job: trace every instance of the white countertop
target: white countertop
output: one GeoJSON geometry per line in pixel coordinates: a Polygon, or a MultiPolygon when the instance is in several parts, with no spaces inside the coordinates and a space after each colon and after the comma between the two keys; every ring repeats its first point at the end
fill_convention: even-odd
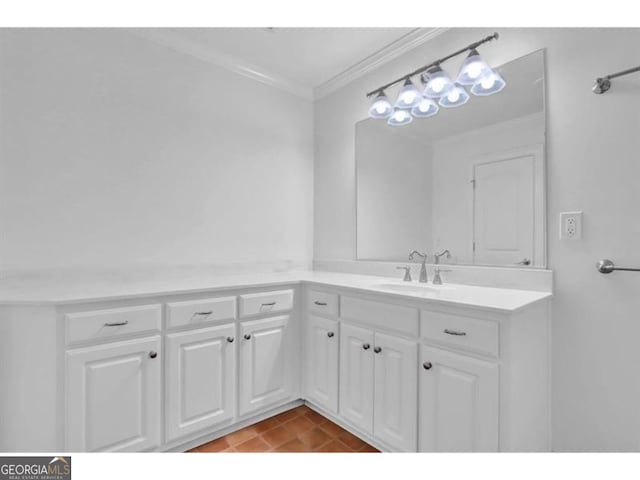
{"type": "MultiPolygon", "coordinates": [[[[424,291],[400,292],[393,287],[404,284],[401,280],[378,276],[312,271],[295,271],[276,273],[256,273],[236,275],[194,276],[187,276],[157,275],[147,278],[78,278],[54,279],[36,278],[24,279],[14,278],[0,281],[0,305],[56,305],[160,296],[164,295],[213,292],[230,289],[273,287],[303,283],[345,288],[365,292],[381,293],[392,297],[424,300],[436,304],[467,306],[495,311],[512,312],[552,296],[547,292],[484,287],[455,284],[446,284],[441,287],[430,285],[424,291]]],[[[417,282],[412,282],[413,286],[420,287],[417,282]]]]}

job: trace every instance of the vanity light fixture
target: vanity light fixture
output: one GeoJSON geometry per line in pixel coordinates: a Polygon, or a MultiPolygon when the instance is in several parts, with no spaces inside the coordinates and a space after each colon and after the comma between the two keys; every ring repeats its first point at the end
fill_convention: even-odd
{"type": "Polygon", "coordinates": [[[456,84],[467,86],[473,85],[478,79],[488,74],[491,70],[479,54],[476,49],[472,49],[462,65],[456,80],[456,84]]]}
{"type": "Polygon", "coordinates": [[[423,95],[428,98],[439,98],[445,95],[455,87],[455,86],[447,73],[438,65],[436,65],[423,74],[423,78],[425,81],[425,88],[423,92],[423,95]]]}
{"type": "Polygon", "coordinates": [[[413,83],[410,78],[406,78],[404,83],[400,91],[397,99],[395,105],[396,108],[403,109],[410,109],[415,105],[420,102],[421,98],[420,92],[417,88],[413,83]]]}
{"type": "Polygon", "coordinates": [[[433,116],[437,114],[439,110],[437,103],[433,100],[428,98],[422,98],[422,100],[411,109],[411,113],[413,117],[420,118],[427,118],[433,116]]]}
{"type": "Polygon", "coordinates": [[[464,105],[468,101],[470,97],[464,88],[456,85],[450,90],[448,94],[440,98],[439,103],[442,107],[449,108],[457,107],[464,105]]]}
{"type": "Polygon", "coordinates": [[[388,125],[393,126],[399,126],[406,125],[412,122],[413,118],[409,110],[403,109],[396,109],[392,115],[391,115],[387,121],[388,125]]]}
{"type": "Polygon", "coordinates": [[[499,73],[492,69],[490,72],[477,80],[470,89],[471,93],[477,96],[488,96],[500,92],[506,85],[506,83],[499,73]]]}
{"type": "Polygon", "coordinates": [[[448,108],[455,107],[466,104],[470,97],[464,86],[472,85],[471,91],[474,95],[485,96],[497,93],[505,87],[506,83],[498,72],[490,68],[478,53],[477,48],[483,44],[500,38],[497,32],[420,68],[367,93],[366,97],[375,97],[369,109],[369,117],[376,119],[387,119],[387,123],[392,126],[399,126],[409,124],[414,118],[428,118],[438,113],[439,107],[435,100],[439,98],[438,105],[448,108]],[[441,63],[469,51],[455,82],[451,78],[441,67],[441,63]],[[384,91],[400,83],[404,82],[393,107],[384,91]],[[425,84],[422,94],[410,79],[418,75],[425,84]]]}
{"type": "Polygon", "coordinates": [[[378,95],[374,100],[369,110],[369,117],[376,119],[385,119],[389,117],[393,114],[393,107],[390,101],[384,92],[385,91],[380,91],[378,95]]]}

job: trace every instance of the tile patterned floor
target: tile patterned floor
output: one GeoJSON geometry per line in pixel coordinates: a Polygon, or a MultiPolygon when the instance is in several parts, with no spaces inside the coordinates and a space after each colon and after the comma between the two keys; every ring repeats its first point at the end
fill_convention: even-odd
{"type": "Polygon", "coordinates": [[[301,406],[285,412],[190,450],[189,452],[205,453],[210,452],[378,452],[378,450],[306,406],[301,406]]]}

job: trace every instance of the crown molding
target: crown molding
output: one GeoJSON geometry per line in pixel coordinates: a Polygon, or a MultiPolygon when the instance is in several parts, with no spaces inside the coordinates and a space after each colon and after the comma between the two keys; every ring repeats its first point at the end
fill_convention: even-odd
{"type": "Polygon", "coordinates": [[[233,72],[259,82],[279,89],[307,100],[313,100],[313,88],[299,84],[279,75],[252,64],[241,59],[203,46],[198,43],[181,37],[166,29],[128,29],[130,33],[178,52],[198,59],[233,72]]]}
{"type": "Polygon", "coordinates": [[[449,27],[440,27],[436,28],[417,28],[345,70],[317,87],[313,91],[314,99],[319,99],[343,87],[354,80],[374,70],[384,64],[419,46],[449,30],[449,27]]]}

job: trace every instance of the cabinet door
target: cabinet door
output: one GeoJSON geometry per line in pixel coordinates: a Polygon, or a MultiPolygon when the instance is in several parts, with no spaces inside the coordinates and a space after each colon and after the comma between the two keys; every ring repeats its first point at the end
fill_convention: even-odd
{"type": "Polygon", "coordinates": [[[291,339],[288,331],[290,319],[289,315],[276,317],[241,323],[239,340],[241,345],[240,366],[240,414],[244,415],[287,400],[292,396],[293,374],[293,364],[291,339]]]}
{"type": "Polygon", "coordinates": [[[339,412],[342,417],[365,432],[373,434],[374,365],[373,353],[374,335],[372,331],[348,324],[342,322],[340,333],[340,387],[339,412]]]}
{"type": "Polygon", "coordinates": [[[425,346],[421,348],[420,387],[420,450],[427,452],[490,452],[498,450],[499,369],[496,364],[448,352],[440,349],[425,346]]]}
{"type": "Polygon", "coordinates": [[[166,438],[170,441],[199,430],[217,425],[233,418],[234,414],[236,365],[235,356],[235,324],[228,324],[223,326],[171,334],[166,336],[166,438]]]}
{"type": "Polygon", "coordinates": [[[374,425],[374,435],[389,445],[405,452],[415,452],[417,448],[417,358],[417,343],[381,333],[376,333],[374,350],[375,366],[374,425]]]}
{"type": "Polygon", "coordinates": [[[337,321],[314,316],[310,316],[308,321],[307,330],[306,357],[306,388],[307,398],[330,411],[336,414],[338,407],[338,362],[339,344],[338,325],[337,321]]]}
{"type": "Polygon", "coordinates": [[[142,339],[112,343],[68,351],[66,355],[66,450],[71,452],[122,451],[141,451],[158,446],[160,441],[161,373],[161,341],[159,335],[142,339]]]}

